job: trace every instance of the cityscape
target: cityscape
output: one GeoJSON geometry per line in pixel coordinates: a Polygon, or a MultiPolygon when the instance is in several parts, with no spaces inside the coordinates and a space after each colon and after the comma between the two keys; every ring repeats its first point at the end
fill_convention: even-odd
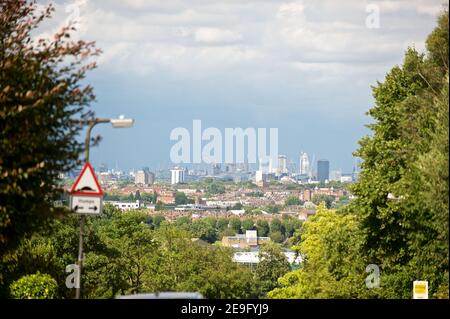
{"type": "MultiPolygon", "coordinates": [[[[347,0],[338,4],[329,0],[256,1],[178,1],[19,0],[0,1],[0,302],[11,302],[16,316],[24,307],[16,300],[41,299],[76,300],[84,300],[109,299],[146,299],[144,313],[162,310],[165,317],[281,318],[281,309],[298,315],[311,299],[314,313],[321,314],[323,299],[349,300],[366,299],[388,300],[440,299],[449,300],[449,98],[449,29],[448,4],[441,0],[369,1],[347,0]]],[[[124,303],[117,301],[103,305],[129,316],[124,303]]]]}

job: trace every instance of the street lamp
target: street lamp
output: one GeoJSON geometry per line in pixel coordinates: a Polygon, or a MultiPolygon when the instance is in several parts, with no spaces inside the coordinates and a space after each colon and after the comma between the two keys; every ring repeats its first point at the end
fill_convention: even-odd
{"type": "MultiPolygon", "coordinates": [[[[128,128],[132,127],[134,123],[134,119],[126,119],[122,114],[118,119],[100,118],[95,118],[82,123],[87,124],[88,128],[87,129],[85,143],[85,161],[89,163],[89,154],[90,146],[91,132],[94,126],[101,123],[111,123],[113,128],[128,128]]],[[[81,287],[81,275],[83,260],[83,236],[85,220],[85,216],[83,213],[80,217],[80,222],[79,245],[78,264],[79,268],[78,275],[78,286],[76,289],[76,299],[80,299],[81,287]]]]}

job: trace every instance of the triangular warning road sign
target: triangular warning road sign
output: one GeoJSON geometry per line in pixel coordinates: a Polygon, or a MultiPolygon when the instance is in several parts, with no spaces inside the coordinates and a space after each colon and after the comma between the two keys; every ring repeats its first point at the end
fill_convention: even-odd
{"type": "Polygon", "coordinates": [[[86,163],[77,179],[72,187],[70,193],[73,195],[99,196],[103,196],[103,192],[98,182],[92,167],[88,161],[86,163]]]}

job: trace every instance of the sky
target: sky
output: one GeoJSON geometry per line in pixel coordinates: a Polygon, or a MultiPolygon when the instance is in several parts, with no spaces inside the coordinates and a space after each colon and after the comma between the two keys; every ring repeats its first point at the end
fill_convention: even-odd
{"type": "MultiPolygon", "coordinates": [[[[358,148],[357,140],[370,132],[364,127],[372,120],[365,114],[373,104],[371,86],[382,80],[392,67],[401,63],[404,51],[410,45],[423,52],[426,36],[434,29],[437,14],[443,7],[443,0],[401,0],[381,1],[347,0],[340,1],[324,0],[285,1],[269,0],[107,0],[53,1],[56,11],[52,19],[44,23],[37,33],[37,37],[48,37],[70,20],[77,21],[78,30],[73,37],[95,42],[104,52],[97,60],[99,68],[88,74],[86,81],[94,87],[97,99],[92,108],[98,117],[116,117],[123,114],[136,120],[132,129],[115,129],[105,124],[94,127],[93,134],[103,136],[102,142],[91,150],[91,163],[96,167],[105,162],[109,167],[130,170],[147,166],[153,169],[170,167],[170,149],[176,143],[168,138],[174,128],[183,127],[192,132],[193,120],[202,120],[202,127],[231,128],[278,128],[280,153],[297,163],[302,150],[312,157],[329,159],[331,170],[341,169],[350,173],[354,163],[352,152],[358,148]]],[[[49,1],[40,1],[41,6],[49,1]]]]}

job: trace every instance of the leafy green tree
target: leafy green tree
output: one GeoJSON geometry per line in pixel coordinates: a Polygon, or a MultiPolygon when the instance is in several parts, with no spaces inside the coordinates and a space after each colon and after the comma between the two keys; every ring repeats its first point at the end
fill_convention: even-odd
{"type": "Polygon", "coordinates": [[[231,228],[225,228],[225,229],[219,232],[218,239],[222,240],[223,237],[234,236],[236,235],[236,232],[231,228]]]}
{"type": "Polygon", "coordinates": [[[285,231],[285,230],[284,226],[279,218],[273,218],[271,222],[270,223],[270,233],[280,232],[284,237],[285,231]]]}
{"type": "Polygon", "coordinates": [[[358,181],[351,189],[357,198],[350,204],[352,210],[361,218],[361,226],[365,234],[363,253],[368,256],[368,262],[380,265],[382,269],[383,297],[390,298],[411,298],[411,283],[418,278],[430,281],[430,295],[437,293],[440,287],[448,287],[448,228],[442,225],[448,224],[448,214],[440,213],[443,208],[448,210],[448,185],[448,170],[444,157],[448,157],[447,146],[448,124],[443,124],[441,117],[448,117],[447,103],[448,99],[448,56],[443,54],[448,54],[448,11],[444,11],[438,20],[438,25],[427,39],[427,51],[424,55],[411,48],[406,51],[402,65],[394,67],[386,76],[383,82],[378,83],[373,89],[376,104],[368,113],[376,120],[369,127],[373,132],[372,136],[363,138],[360,142],[360,149],[354,154],[363,160],[358,181]],[[430,205],[430,186],[436,182],[438,192],[430,205]]]}
{"type": "Polygon", "coordinates": [[[303,200],[302,202],[297,196],[292,196],[288,197],[285,201],[285,206],[297,205],[301,205],[303,204],[303,200]]]}
{"type": "Polygon", "coordinates": [[[279,231],[271,231],[269,234],[270,239],[275,242],[278,243],[282,243],[284,239],[284,235],[279,231]]]}
{"type": "Polygon", "coordinates": [[[282,224],[285,230],[285,237],[288,238],[292,236],[296,230],[299,230],[302,224],[300,220],[297,218],[288,217],[288,218],[282,220],[282,224]]]}
{"type": "Polygon", "coordinates": [[[175,204],[178,205],[182,205],[189,204],[190,202],[190,201],[184,192],[176,192],[175,199],[175,204]]]}
{"type": "Polygon", "coordinates": [[[247,230],[254,230],[256,228],[255,225],[254,221],[251,219],[244,219],[241,226],[243,232],[245,232],[247,230]]]}
{"type": "Polygon", "coordinates": [[[240,203],[236,203],[235,205],[230,208],[233,210],[241,210],[243,207],[244,206],[240,203]]]}
{"type": "Polygon", "coordinates": [[[232,218],[231,218],[229,223],[230,227],[235,233],[236,234],[240,234],[242,233],[241,228],[241,222],[239,218],[234,217],[232,218]]]}
{"type": "Polygon", "coordinates": [[[332,204],[334,200],[334,197],[329,195],[319,194],[314,194],[312,198],[312,202],[317,205],[318,205],[323,202],[324,202],[327,208],[331,208],[332,204]]]}
{"type": "Polygon", "coordinates": [[[217,233],[215,228],[207,221],[203,219],[199,219],[194,221],[193,221],[190,226],[190,230],[193,235],[197,238],[204,240],[210,243],[216,242],[217,238],[217,233]]]}
{"type": "Polygon", "coordinates": [[[259,252],[259,258],[260,260],[255,271],[255,280],[258,293],[257,291],[258,296],[264,298],[268,292],[277,287],[277,280],[288,272],[290,271],[290,266],[288,261],[279,245],[272,243],[267,243],[262,245],[259,252]]]}
{"type": "Polygon", "coordinates": [[[158,214],[156,215],[155,215],[153,219],[153,223],[156,228],[160,227],[161,224],[164,220],[165,222],[165,217],[162,215],[158,214]]]}
{"type": "Polygon", "coordinates": [[[207,184],[206,187],[206,192],[211,195],[221,194],[225,193],[225,186],[220,183],[216,181],[212,181],[212,182],[207,184]]]}
{"type": "Polygon", "coordinates": [[[189,225],[191,223],[191,219],[190,218],[186,216],[183,216],[176,219],[175,224],[178,228],[183,228],[184,226],[185,225],[189,225]]]}
{"type": "Polygon", "coordinates": [[[267,221],[263,220],[258,220],[256,224],[258,235],[258,236],[265,237],[269,236],[270,229],[269,224],[267,221]]]}
{"type": "Polygon", "coordinates": [[[268,298],[299,298],[303,299],[318,298],[362,298],[369,297],[372,292],[376,295],[376,289],[369,289],[365,288],[366,266],[364,260],[360,255],[360,249],[363,238],[357,219],[354,215],[338,213],[327,209],[322,204],[315,215],[311,217],[304,223],[300,232],[301,236],[299,242],[292,248],[302,256],[302,266],[299,270],[291,271],[278,280],[280,287],[276,288],[268,293],[268,298]]]}
{"type": "Polygon", "coordinates": [[[47,274],[43,274],[37,273],[38,274],[29,275],[25,276],[11,284],[11,297],[18,299],[54,299],[58,297],[57,292],[58,288],[56,280],[47,274]]]}
{"type": "Polygon", "coordinates": [[[155,205],[155,211],[160,211],[164,210],[165,207],[163,202],[159,201],[157,201],[157,203],[155,205]]]}
{"type": "Polygon", "coordinates": [[[95,99],[91,86],[83,86],[82,82],[87,72],[95,67],[95,63],[87,63],[89,58],[99,53],[94,44],[81,41],[74,42],[70,38],[73,27],[68,25],[56,33],[52,40],[34,39],[34,30],[40,26],[41,22],[50,18],[54,7],[48,6],[40,13],[35,2],[6,0],[0,2],[0,192],[0,256],[18,245],[21,238],[44,226],[57,215],[64,212],[64,208],[53,207],[52,203],[60,197],[63,191],[59,183],[59,173],[69,171],[78,165],[78,158],[83,146],[77,138],[83,127],[77,120],[86,120],[94,115],[86,107],[95,99]]]}
{"type": "Polygon", "coordinates": [[[219,232],[220,232],[228,228],[229,222],[229,220],[225,218],[221,218],[217,220],[216,226],[219,232]]]}
{"type": "Polygon", "coordinates": [[[264,211],[265,209],[268,213],[272,214],[276,214],[279,213],[279,212],[281,208],[279,205],[270,205],[266,207],[265,207],[264,211]]]}

